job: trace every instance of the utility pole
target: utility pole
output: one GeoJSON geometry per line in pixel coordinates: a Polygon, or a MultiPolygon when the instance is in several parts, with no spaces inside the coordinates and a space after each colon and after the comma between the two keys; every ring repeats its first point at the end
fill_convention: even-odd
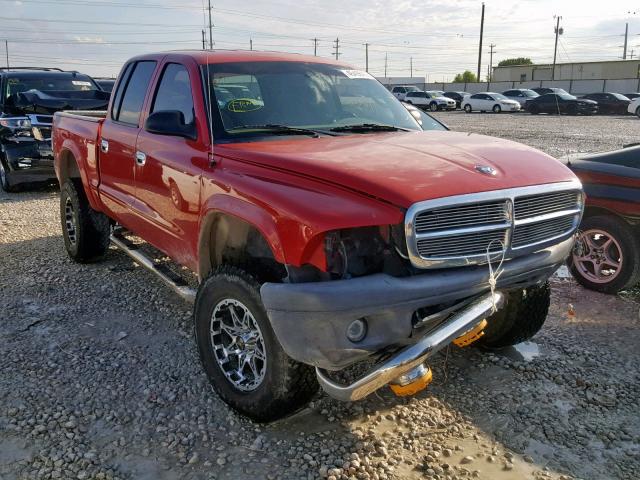
{"type": "Polygon", "coordinates": [[[410,59],[410,78],[413,78],[413,60],[411,56],[410,59]]]}
{"type": "Polygon", "coordinates": [[[252,52],[253,48],[253,43],[251,37],[249,42],[250,44],[250,49],[252,52]]]}
{"type": "Polygon", "coordinates": [[[335,42],[335,59],[338,60],[339,58],[340,53],[339,52],[339,38],[336,38],[335,42]]]}
{"type": "Polygon", "coordinates": [[[623,53],[623,60],[625,60],[627,59],[627,55],[628,37],[628,23],[626,23],[625,28],[625,35],[623,53]]]}
{"type": "Polygon", "coordinates": [[[317,56],[317,53],[318,39],[316,38],[313,39],[314,43],[314,56],[317,56]]]}
{"type": "Polygon", "coordinates": [[[563,29],[560,28],[560,21],[562,18],[561,16],[557,16],[557,22],[555,30],[555,40],[554,55],[552,71],[552,80],[555,80],[555,73],[557,54],[557,50],[559,35],[563,34],[563,29]]]}
{"type": "Polygon", "coordinates": [[[494,51],[494,49],[496,45],[492,43],[490,45],[490,60],[488,77],[487,78],[490,83],[492,79],[492,76],[493,54],[497,52],[494,51]]]}
{"type": "Polygon", "coordinates": [[[483,1],[482,5],[481,22],[480,31],[479,52],[478,56],[477,79],[478,83],[480,81],[481,69],[482,46],[483,42],[483,31],[484,23],[485,9],[485,5],[483,1]]]}
{"type": "Polygon", "coordinates": [[[632,61],[634,57],[634,48],[633,50],[632,48],[629,56],[632,61]]]}
{"type": "Polygon", "coordinates": [[[208,0],[208,6],[209,26],[209,49],[213,49],[212,24],[212,13],[211,0],[208,0]]]}
{"type": "Polygon", "coordinates": [[[8,44],[8,40],[5,40],[5,44],[6,58],[7,71],[11,70],[10,69],[9,56],[8,44]]]}
{"type": "Polygon", "coordinates": [[[206,50],[206,33],[204,28],[202,31],[202,49],[205,50],[206,50]]]}
{"type": "Polygon", "coordinates": [[[368,72],[369,66],[369,43],[365,43],[365,68],[366,72],[368,72]]]}
{"type": "Polygon", "coordinates": [[[387,52],[384,52],[384,78],[387,78],[387,52]]]}

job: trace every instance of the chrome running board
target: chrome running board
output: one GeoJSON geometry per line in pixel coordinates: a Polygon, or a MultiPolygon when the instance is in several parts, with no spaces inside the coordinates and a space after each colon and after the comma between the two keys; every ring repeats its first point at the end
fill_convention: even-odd
{"type": "Polygon", "coordinates": [[[355,401],[365,397],[424,362],[435,353],[451,343],[456,338],[467,332],[482,320],[490,316],[494,308],[501,308],[505,296],[499,292],[486,294],[454,314],[450,319],[423,337],[415,344],[405,347],[385,361],[375,366],[365,375],[350,385],[342,385],[330,379],[323,370],[316,368],[316,372],[319,383],[325,392],[332,397],[344,401],[355,401]]]}
{"type": "Polygon", "coordinates": [[[115,230],[110,236],[111,242],[117,247],[133,259],[136,263],[157,275],[162,281],[176,292],[181,297],[187,302],[194,303],[196,294],[196,290],[188,286],[184,279],[164,265],[155,263],[151,258],[147,256],[140,250],[139,246],[133,243],[124,236],[121,230],[115,230]]]}

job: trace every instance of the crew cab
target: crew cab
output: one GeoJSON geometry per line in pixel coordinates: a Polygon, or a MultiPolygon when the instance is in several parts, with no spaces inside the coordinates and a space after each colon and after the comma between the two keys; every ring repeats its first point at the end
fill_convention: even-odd
{"type": "Polygon", "coordinates": [[[60,209],[63,238],[68,255],[77,262],[92,262],[107,252],[110,241],[194,305],[195,338],[205,372],[221,398],[242,413],[262,422],[283,416],[306,404],[320,385],[329,395],[342,400],[358,400],[388,384],[397,395],[413,394],[430,383],[429,357],[452,343],[462,347],[472,343],[497,348],[527,340],[543,326],[549,305],[548,277],[567,260],[583,210],[582,184],[566,166],[546,154],[520,144],[480,135],[449,131],[438,122],[418,121],[414,106],[407,108],[368,73],[330,59],[281,53],[221,51],[191,51],[143,55],[126,62],[118,78],[108,111],[101,114],[57,113],[54,119],[53,142],[56,171],[61,186],[60,209]],[[176,269],[145,254],[134,236],[146,241],[182,268],[176,269]],[[195,291],[181,274],[185,267],[195,273],[199,284],[195,291]]]}
{"type": "Polygon", "coordinates": [[[77,72],[67,72],[54,68],[28,67],[0,68],[0,187],[6,191],[14,191],[21,185],[29,182],[55,180],[51,146],[51,134],[52,114],[56,111],[64,109],[103,109],[107,106],[109,95],[101,91],[93,79],[77,72]]]}

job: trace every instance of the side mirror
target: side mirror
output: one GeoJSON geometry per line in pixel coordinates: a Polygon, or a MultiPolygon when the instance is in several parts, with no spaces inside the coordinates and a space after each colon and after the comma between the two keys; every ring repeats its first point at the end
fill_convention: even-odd
{"type": "Polygon", "coordinates": [[[168,110],[166,111],[160,111],[150,114],[145,123],[144,128],[148,132],[160,135],[175,136],[181,137],[193,140],[197,139],[196,129],[194,124],[185,124],[184,114],[180,111],[176,110],[168,110]]]}

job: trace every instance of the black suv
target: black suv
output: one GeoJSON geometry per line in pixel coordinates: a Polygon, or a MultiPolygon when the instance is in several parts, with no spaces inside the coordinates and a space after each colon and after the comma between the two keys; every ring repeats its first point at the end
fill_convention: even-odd
{"type": "Polygon", "coordinates": [[[9,69],[0,67],[0,187],[6,191],[13,191],[21,184],[30,182],[54,180],[55,176],[51,146],[51,128],[53,115],[56,111],[67,110],[102,110],[107,108],[110,93],[102,91],[92,78],[83,74],[48,68],[17,67],[9,69]]]}

